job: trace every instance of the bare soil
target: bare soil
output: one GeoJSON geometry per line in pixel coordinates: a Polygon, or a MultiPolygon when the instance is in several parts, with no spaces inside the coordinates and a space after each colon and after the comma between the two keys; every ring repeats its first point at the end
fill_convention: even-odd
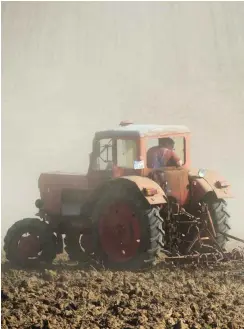
{"type": "Polygon", "coordinates": [[[53,328],[58,329],[67,328],[88,329],[109,328],[113,329],[146,328],[160,329],[215,328],[244,328],[244,262],[232,262],[219,265],[209,268],[187,266],[164,268],[157,267],[153,269],[139,272],[114,272],[96,268],[88,264],[84,267],[68,264],[64,260],[60,260],[49,268],[42,267],[34,269],[24,270],[11,268],[8,263],[2,264],[2,329],[28,328],[43,329],[53,328]]]}

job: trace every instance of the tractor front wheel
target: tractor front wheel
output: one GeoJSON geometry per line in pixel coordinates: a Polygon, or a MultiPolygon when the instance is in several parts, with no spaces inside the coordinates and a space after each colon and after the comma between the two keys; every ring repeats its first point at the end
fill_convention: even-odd
{"type": "Polygon", "coordinates": [[[23,267],[31,265],[36,265],[42,261],[48,263],[52,263],[52,262],[56,256],[56,237],[53,233],[49,228],[48,224],[39,220],[38,218],[26,218],[16,222],[10,227],[5,237],[4,242],[4,250],[6,254],[6,258],[14,265],[17,265],[23,267]]]}
{"type": "Polygon", "coordinates": [[[139,197],[139,200],[129,195],[118,196],[107,193],[98,203],[95,208],[92,218],[94,224],[95,254],[106,267],[121,269],[135,269],[142,268],[154,262],[158,254],[164,245],[165,235],[163,228],[163,219],[160,215],[158,207],[147,206],[139,197]]]}

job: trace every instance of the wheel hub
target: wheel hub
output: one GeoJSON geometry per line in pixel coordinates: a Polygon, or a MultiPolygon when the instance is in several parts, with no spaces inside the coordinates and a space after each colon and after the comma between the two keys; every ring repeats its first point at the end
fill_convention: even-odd
{"type": "Polygon", "coordinates": [[[22,236],[19,241],[18,247],[19,255],[25,258],[32,257],[37,257],[37,256],[40,251],[40,242],[38,237],[34,235],[29,235],[27,236],[22,236]]]}

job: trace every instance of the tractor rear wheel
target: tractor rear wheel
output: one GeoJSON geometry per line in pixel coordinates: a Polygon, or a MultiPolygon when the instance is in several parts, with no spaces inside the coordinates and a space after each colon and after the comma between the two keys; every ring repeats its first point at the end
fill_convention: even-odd
{"type": "Polygon", "coordinates": [[[103,264],[106,267],[121,269],[135,269],[142,268],[151,264],[155,261],[158,254],[164,245],[165,237],[165,233],[163,229],[163,219],[160,215],[158,207],[145,206],[145,201],[132,196],[127,192],[120,195],[113,195],[108,191],[96,205],[92,218],[94,226],[94,230],[95,254],[103,264]]]}
{"type": "Polygon", "coordinates": [[[41,222],[38,218],[26,218],[18,221],[10,227],[4,239],[4,250],[6,254],[6,257],[12,264],[24,267],[31,265],[36,265],[42,261],[48,263],[52,263],[52,262],[56,256],[56,237],[45,222],[41,222]]]}
{"type": "Polygon", "coordinates": [[[228,239],[227,237],[221,234],[222,233],[227,233],[230,231],[231,227],[229,223],[230,214],[227,211],[227,203],[225,200],[221,199],[211,199],[207,202],[208,204],[209,210],[211,215],[216,232],[216,239],[219,245],[222,249],[225,249],[228,239]]]}

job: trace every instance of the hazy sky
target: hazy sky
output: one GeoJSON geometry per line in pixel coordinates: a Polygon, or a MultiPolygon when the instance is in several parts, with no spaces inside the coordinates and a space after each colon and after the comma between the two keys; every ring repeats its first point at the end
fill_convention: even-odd
{"type": "Polygon", "coordinates": [[[37,180],[40,172],[57,170],[85,172],[88,164],[88,156],[94,131],[115,126],[124,118],[143,123],[186,124],[192,131],[192,166],[197,167],[206,167],[218,170],[232,183],[236,199],[229,204],[233,218],[233,233],[244,234],[244,212],[243,207],[244,185],[243,177],[244,109],[244,3],[238,2],[86,2],[2,2],[2,236],[11,224],[21,218],[33,216],[35,209],[33,205],[38,195],[37,180]]]}

